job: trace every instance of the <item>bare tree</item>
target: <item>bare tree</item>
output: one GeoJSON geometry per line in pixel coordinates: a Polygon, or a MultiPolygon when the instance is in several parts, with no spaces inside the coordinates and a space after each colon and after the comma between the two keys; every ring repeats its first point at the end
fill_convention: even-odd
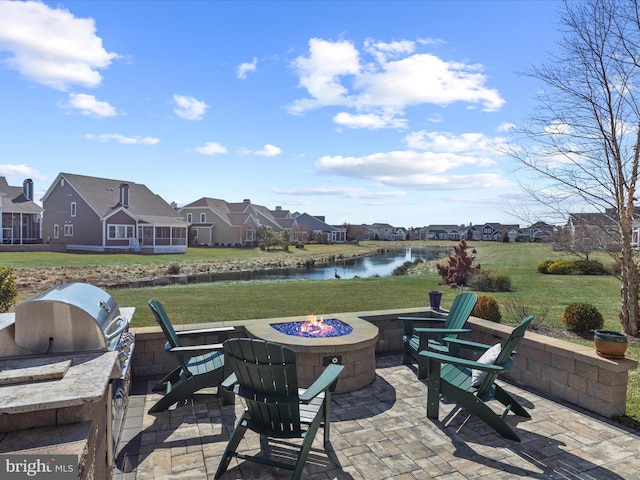
{"type": "Polygon", "coordinates": [[[547,63],[525,73],[542,82],[543,88],[538,95],[539,107],[528,125],[521,127],[523,138],[513,144],[510,153],[535,174],[535,182],[528,185],[528,189],[537,200],[553,211],[566,215],[570,208],[580,207],[585,211],[598,211],[611,216],[619,231],[621,279],[621,324],[626,333],[638,336],[639,271],[632,245],[632,239],[640,148],[640,23],[638,0],[565,0],[561,21],[563,28],[563,41],[547,63]]]}

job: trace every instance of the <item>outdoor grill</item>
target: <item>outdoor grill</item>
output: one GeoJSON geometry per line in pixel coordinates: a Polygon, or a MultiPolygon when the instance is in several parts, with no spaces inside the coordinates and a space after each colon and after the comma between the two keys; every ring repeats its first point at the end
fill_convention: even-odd
{"type": "Polygon", "coordinates": [[[20,346],[39,353],[71,352],[97,350],[116,350],[128,326],[128,322],[122,315],[115,301],[107,292],[93,285],[82,283],[68,283],[51,289],[16,306],[15,321],[15,341],[20,346]]]}
{"type": "MultiPolygon", "coordinates": [[[[10,365],[25,368],[35,363],[45,372],[47,363],[54,365],[69,358],[70,369],[81,368],[87,356],[110,358],[116,357],[115,362],[105,366],[109,371],[103,373],[109,378],[107,400],[111,404],[107,411],[106,433],[107,437],[107,464],[112,464],[127,407],[131,378],[130,366],[134,347],[134,335],[129,330],[129,324],[135,309],[130,307],[121,309],[109,294],[96,286],[84,283],[68,283],[53,288],[15,306],[15,314],[0,314],[0,358],[10,365]],[[118,352],[114,357],[111,352],[118,352]]],[[[72,384],[62,388],[75,377],[68,371],[56,379],[51,379],[53,389],[60,381],[60,401],[50,398],[51,405],[67,405],[70,401],[66,396],[68,391],[77,388],[72,384]]],[[[35,399],[33,407],[29,406],[29,399],[23,396],[19,406],[20,410],[40,409],[35,399]]],[[[15,405],[0,405],[0,412],[18,410],[15,405]]],[[[93,377],[87,377],[79,381],[91,384],[93,377]]],[[[29,388],[28,382],[23,383],[13,388],[29,388]]],[[[39,378],[41,371],[37,371],[31,378],[39,378]]],[[[39,380],[33,380],[33,387],[40,385],[39,380]]]]}

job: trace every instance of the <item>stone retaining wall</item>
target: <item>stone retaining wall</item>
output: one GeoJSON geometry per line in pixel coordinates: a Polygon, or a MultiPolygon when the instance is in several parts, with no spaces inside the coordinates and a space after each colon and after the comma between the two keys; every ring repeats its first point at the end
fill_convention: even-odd
{"type": "MultiPolygon", "coordinates": [[[[521,342],[514,360],[513,368],[504,374],[505,378],[609,418],[625,414],[628,377],[628,371],[637,368],[638,362],[632,359],[611,360],[597,356],[594,346],[585,346],[528,331],[521,342]]],[[[164,351],[165,338],[158,327],[135,328],[136,342],[133,359],[133,376],[153,376],[164,375],[176,366],[176,361],[164,351]]],[[[423,309],[402,309],[389,311],[353,312],[347,313],[369,321],[378,327],[379,334],[375,353],[399,352],[402,348],[403,324],[396,316],[439,316],[443,314],[423,309]]],[[[514,327],[471,317],[467,325],[473,332],[463,338],[491,345],[503,341],[511,332],[514,327]]],[[[176,329],[208,328],[218,326],[237,326],[236,336],[245,336],[243,325],[250,321],[238,321],[192,325],[177,325],[176,329]]],[[[206,338],[207,343],[215,343],[215,337],[206,338]]],[[[326,316],[341,316],[337,313],[326,316]]]]}

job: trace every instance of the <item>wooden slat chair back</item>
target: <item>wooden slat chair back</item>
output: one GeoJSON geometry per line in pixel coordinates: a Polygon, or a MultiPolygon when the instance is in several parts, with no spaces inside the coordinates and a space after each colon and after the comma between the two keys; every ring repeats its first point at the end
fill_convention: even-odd
{"type": "MultiPolygon", "coordinates": [[[[161,328],[167,341],[165,347],[165,351],[169,351],[171,348],[182,347],[180,340],[168,317],[163,305],[158,301],[154,300],[150,300],[148,304],[153,314],[156,321],[161,328]]],[[[176,359],[180,365],[185,371],[187,375],[191,375],[187,366],[187,357],[185,353],[184,355],[175,355],[176,359]]]]}
{"type": "MultiPolygon", "coordinates": [[[[457,338],[459,334],[470,331],[464,327],[476,304],[478,297],[474,292],[464,292],[456,296],[448,313],[444,319],[421,317],[398,317],[404,324],[403,347],[403,364],[410,364],[419,359],[418,355],[420,351],[428,349],[436,350],[442,353],[449,353],[449,348],[442,338],[457,338]],[[431,323],[438,323],[438,327],[414,327],[416,321],[427,321],[431,323]]],[[[426,378],[426,372],[418,361],[419,369],[418,378],[426,378]]],[[[457,354],[457,350],[451,353],[457,354]]]]}
{"type": "MultiPolygon", "coordinates": [[[[164,392],[164,396],[150,408],[149,413],[156,413],[166,410],[171,406],[192,397],[195,392],[202,389],[219,385],[224,379],[226,375],[222,343],[198,345],[183,345],[180,337],[193,337],[216,336],[219,342],[226,340],[230,334],[236,330],[232,327],[220,327],[176,332],[162,304],[156,300],[150,300],[148,304],[158,324],[161,328],[166,338],[165,351],[175,357],[178,366],[157,383],[152,390],[156,392],[164,392]]],[[[222,390],[224,404],[233,403],[233,396],[222,390]]]]}
{"type": "Polygon", "coordinates": [[[512,367],[512,356],[534,317],[528,316],[516,327],[505,341],[494,363],[483,363],[427,350],[420,352],[420,357],[425,357],[428,371],[427,417],[438,420],[440,396],[443,396],[459,405],[482,420],[504,437],[516,441],[520,441],[519,435],[503,420],[510,411],[525,418],[530,418],[529,413],[504,389],[495,383],[500,373],[512,367]],[[493,399],[498,400],[506,409],[499,415],[485,403],[493,399]],[[478,383],[474,383],[473,374],[474,370],[487,373],[478,383]]]}
{"type": "Polygon", "coordinates": [[[225,345],[226,360],[230,369],[235,373],[239,388],[239,395],[245,400],[250,417],[255,428],[274,436],[292,437],[302,432],[301,423],[297,373],[297,356],[294,350],[274,343],[262,342],[239,341],[229,342],[225,345]]]}
{"type": "Polygon", "coordinates": [[[228,388],[232,388],[234,393],[243,399],[246,405],[245,411],[237,423],[223,455],[214,478],[218,478],[226,471],[232,457],[293,470],[292,480],[298,480],[301,475],[318,428],[324,425],[324,446],[329,443],[331,394],[335,389],[340,374],[344,367],[340,365],[329,365],[308,389],[298,388],[297,357],[295,350],[282,345],[257,339],[237,338],[227,340],[224,345],[226,363],[233,373],[223,384],[228,388]],[[301,437],[302,443],[294,464],[278,461],[267,456],[245,454],[237,451],[247,429],[268,437],[293,439],[301,437]]]}

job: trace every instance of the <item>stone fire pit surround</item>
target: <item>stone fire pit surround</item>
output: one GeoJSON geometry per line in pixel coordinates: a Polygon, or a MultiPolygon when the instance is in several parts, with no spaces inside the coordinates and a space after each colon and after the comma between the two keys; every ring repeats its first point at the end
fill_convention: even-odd
{"type": "Polygon", "coordinates": [[[356,390],[370,384],[375,378],[375,349],[378,338],[378,327],[363,319],[351,314],[328,315],[327,318],[336,318],[352,327],[351,333],[342,336],[313,338],[288,335],[277,331],[272,325],[277,323],[302,321],[306,321],[308,317],[288,317],[280,321],[276,319],[267,319],[249,322],[245,327],[250,336],[288,346],[297,352],[299,382],[301,387],[306,388],[321,374],[325,366],[332,362],[345,366],[337,384],[336,393],[341,393],[356,390]]]}

